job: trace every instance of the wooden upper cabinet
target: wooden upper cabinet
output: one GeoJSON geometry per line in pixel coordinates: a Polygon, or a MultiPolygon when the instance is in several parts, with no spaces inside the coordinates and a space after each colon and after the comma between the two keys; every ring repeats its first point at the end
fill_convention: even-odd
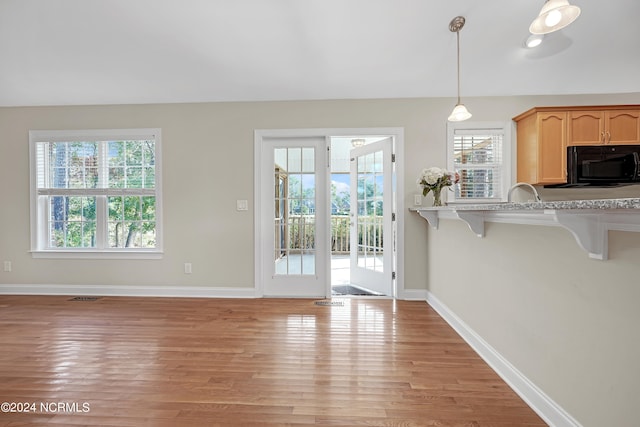
{"type": "Polygon", "coordinates": [[[566,183],[566,172],[567,112],[539,112],[531,110],[513,119],[517,122],[517,181],[543,185],[566,183]]]}
{"type": "Polygon", "coordinates": [[[552,113],[538,113],[539,143],[539,163],[538,165],[539,175],[538,184],[547,184],[566,183],[567,179],[566,167],[567,141],[567,134],[566,130],[567,116],[567,112],[556,112],[552,113]]]}
{"type": "Polygon", "coordinates": [[[568,111],[568,145],[601,145],[605,143],[604,118],[604,111],[568,111]]]}
{"type": "Polygon", "coordinates": [[[617,110],[569,111],[568,134],[568,145],[629,145],[640,144],[640,107],[639,109],[617,110]]]}
{"type": "Polygon", "coordinates": [[[640,109],[636,110],[629,110],[609,111],[605,112],[605,135],[607,144],[618,145],[640,145],[640,109]]]}
{"type": "Polygon", "coordinates": [[[513,118],[517,126],[517,181],[543,185],[562,184],[567,182],[566,173],[566,162],[567,146],[580,145],[635,145],[640,145],[640,105],[613,105],[609,106],[587,106],[535,107],[513,118]]]}

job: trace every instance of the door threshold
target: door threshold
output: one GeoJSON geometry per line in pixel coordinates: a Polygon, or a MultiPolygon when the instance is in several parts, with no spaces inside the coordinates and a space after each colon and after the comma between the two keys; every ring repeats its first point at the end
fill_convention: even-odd
{"type": "Polygon", "coordinates": [[[348,284],[338,285],[332,286],[332,296],[369,296],[376,297],[385,296],[385,294],[379,293],[359,286],[348,284]]]}

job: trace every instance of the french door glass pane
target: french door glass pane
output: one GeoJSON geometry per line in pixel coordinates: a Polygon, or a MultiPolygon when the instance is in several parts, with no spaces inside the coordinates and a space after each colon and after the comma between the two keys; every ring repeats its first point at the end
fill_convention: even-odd
{"type": "Polygon", "coordinates": [[[383,227],[383,196],[384,192],[383,179],[383,151],[378,151],[357,158],[357,229],[358,233],[357,264],[360,267],[383,272],[383,243],[382,239],[383,227]]]}
{"type": "Polygon", "coordinates": [[[274,204],[275,208],[274,217],[274,258],[276,275],[315,275],[316,253],[316,186],[315,149],[308,147],[274,148],[274,204]]]}

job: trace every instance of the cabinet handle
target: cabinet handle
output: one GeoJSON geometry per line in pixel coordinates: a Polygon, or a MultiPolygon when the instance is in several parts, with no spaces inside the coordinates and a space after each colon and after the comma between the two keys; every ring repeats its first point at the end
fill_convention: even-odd
{"type": "Polygon", "coordinates": [[[611,139],[611,135],[609,131],[606,131],[607,138],[607,142],[606,142],[607,144],[610,143],[611,139]]]}
{"type": "Polygon", "coordinates": [[[602,144],[603,144],[607,143],[605,141],[605,132],[603,131],[601,131],[601,138],[602,144]]]}

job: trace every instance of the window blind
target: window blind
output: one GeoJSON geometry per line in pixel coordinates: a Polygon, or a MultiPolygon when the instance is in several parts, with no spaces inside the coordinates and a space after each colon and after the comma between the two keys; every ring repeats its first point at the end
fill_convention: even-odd
{"type": "Polygon", "coordinates": [[[453,133],[453,166],[460,176],[460,182],[454,186],[456,199],[501,199],[503,195],[502,185],[503,177],[503,154],[504,134],[501,130],[473,129],[456,129],[453,133]]]}
{"type": "Polygon", "coordinates": [[[111,132],[107,131],[30,131],[34,194],[36,199],[32,200],[32,209],[36,209],[35,221],[32,225],[36,236],[32,241],[33,250],[75,250],[158,249],[159,205],[157,159],[159,154],[156,134],[111,132]]]}

